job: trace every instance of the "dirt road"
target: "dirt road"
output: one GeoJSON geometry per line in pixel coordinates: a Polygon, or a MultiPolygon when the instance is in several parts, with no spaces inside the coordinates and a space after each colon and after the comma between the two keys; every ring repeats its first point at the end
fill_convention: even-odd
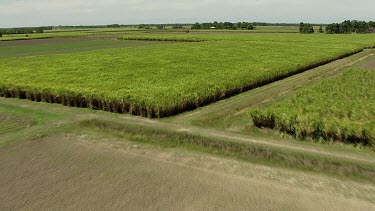
{"type": "MultiPolygon", "coordinates": [[[[365,200],[359,199],[349,192],[347,198],[339,191],[332,190],[329,186],[324,190],[311,190],[298,188],[302,184],[284,185],[280,182],[272,181],[234,171],[228,172],[218,167],[234,165],[241,169],[241,163],[224,160],[219,160],[201,155],[177,154],[166,151],[158,151],[158,156],[153,156],[155,149],[143,149],[138,146],[124,146],[112,144],[98,140],[94,141],[87,137],[63,136],[65,137],[51,137],[39,140],[23,143],[1,151],[0,156],[0,207],[4,210],[27,209],[85,209],[178,210],[302,210],[370,210],[375,208],[373,204],[365,200]]],[[[374,187],[357,189],[357,184],[347,184],[343,182],[342,186],[349,185],[353,191],[363,190],[356,196],[367,195],[366,191],[375,192],[374,187]]],[[[264,174],[273,172],[258,166],[248,165],[244,170],[252,172],[257,171],[264,174]]],[[[305,175],[286,175],[274,172],[276,178],[284,178],[284,180],[303,178],[305,175]]]]}

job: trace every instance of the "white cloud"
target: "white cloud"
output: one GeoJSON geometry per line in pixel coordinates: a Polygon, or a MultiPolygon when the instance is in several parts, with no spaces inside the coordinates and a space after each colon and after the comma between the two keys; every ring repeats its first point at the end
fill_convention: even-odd
{"type": "Polygon", "coordinates": [[[301,21],[310,22],[327,22],[340,21],[344,19],[365,19],[363,20],[375,19],[372,8],[375,8],[375,1],[371,0],[360,0],[356,1],[348,0],[271,0],[188,0],[107,0],[105,1],[93,0],[0,0],[0,27],[7,27],[33,25],[60,25],[100,24],[119,23],[127,24],[138,23],[163,23],[184,22],[207,21],[219,20],[220,21],[242,21],[291,22],[297,22],[301,21]]]}
{"type": "Polygon", "coordinates": [[[56,11],[60,12],[63,10],[81,10],[92,9],[99,10],[104,7],[104,8],[111,7],[124,7],[140,5],[146,1],[142,0],[129,0],[125,1],[117,0],[108,0],[104,1],[92,0],[82,0],[78,1],[72,0],[17,0],[19,1],[14,1],[7,3],[0,4],[0,10],[2,15],[17,14],[24,15],[28,13],[40,12],[49,11],[56,11]]]}

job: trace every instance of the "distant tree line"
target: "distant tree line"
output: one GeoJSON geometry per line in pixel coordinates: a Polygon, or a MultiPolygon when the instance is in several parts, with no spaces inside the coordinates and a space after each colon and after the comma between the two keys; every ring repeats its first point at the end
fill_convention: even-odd
{"type": "Polygon", "coordinates": [[[162,24],[156,26],[156,28],[160,30],[165,29],[165,25],[160,25],[162,24]]]}
{"type": "Polygon", "coordinates": [[[182,25],[178,24],[174,24],[172,27],[172,29],[183,29],[184,27],[182,25]]]}
{"type": "Polygon", "coordinates": [[[21,28],[10,28],[0,29],[0,33],[2,37],[2,35],[13,34],[28,34],[39,33],[43,33],[45,29],[46,30],[52,30],[52,26],[47,26],[49,27],[41,27],[31,28],[27,27],[21,28]]]}
{"type": "MultiPolygon", "coordinates": [[[[128,25],[120,24],[98,25],[86,25],[88,26],[82,25],[70,26],[67,25],[65,26],[60,25],[55,27],[60,29],[79,28],[116,28],[123,27],[140,28],[145,29],[158,28],[158,25],[163,25],[166,27],[171,27],[174,29],[180,29],[185,28],[182,26],[193,25],[190,23],[183,23],[175,24],[177,23],[174,23],[170,24],[152,24],[128,25]]],[[[244,22],[246,24],[242,24],[243,22],[241,22],[241,26],[240,28],[247,28],[246,25],[252,25],[255,29],[255,26],[298,26],[298,24],[288,23],[277,23],[255,22],[249,22],[251,23],[244,22]]],[[[230,22],[226,22],[226,24],[225,24],[227,28],[236,28],[237,23],[236,25],[235,23],[230,24],[230,22]]],[[[221,24],[216,21],[215,21],[218,25],[219,30],[220,29],[224,29],[224,23],[222,22],[221,24]]],[[[204,25],[207,27],[207,24],[204,25]]],[[[248,27],[251,28],[250,26],[248,27]]]]}
{"type": "Polygon", "coordinates": [[[119,28],[122,26],[119,24],[111,24],[107,25],[107,28],[119,28]]]}
{"type": "Polygon", "coordinates": [[[184,29],[183,25],[179,24],[147,24],[147,25],[145,24],[141,24],[137,26],[137,28],[142,29],[148,29],[155,28],[159,30],[162,30],[168,28],[166,27],[171,27],[173,29],[184,29]]]}
{"type": "Polygon", "coordinates": [[[299,26],[299,32],[302,33],[306,34],[313,33],[314,33],[314,29],[312,25],[309,23],[305,23],[301,22],[299,26]]]}
{"type": "Polygon", "coordinates": [[[151,29],[151,26],[150,25],[140,24],[140,26],[139,24],[137,28],[142,29],[151,29]]]}
{"type": "Polygon", "coordinates": [[[125,26],[124,25],[116,24],[111,24],[107,25],[70,25],[72,26],[68,25],[63,25],[53,26],[54,29],[71,29],[80,28],[78,29],[85,28],[112,28],[112,26],[115,26],[115,28],[119,25],[121,27],[125,26]]]}
{"type": "Polygon", "coordinates": [[[371,28],[375,28],[375,22],[371,21],[370,22],[353,20],[352,21],[348,20],[345,21],[341,23],[333,23],[326,26],[326,33],[331,34],[343,34],[358,33],[362,34],[367,33],[369,33],[371,28]]]}
{"type": "Polygon", "coordinates": [[[34,29],[30,28],[9,28],[7,29],[0,29],[0,33],[4,35],[9,34],[29,34],[34,33],[34,29]]]}
{"type": "Polygon", "coordinates": [[[228,29],[232,30],[241,29],[253,30],[254,28],[254,27],[251,23],[247,22],[240,22],[236,23],[226,22],[219,22],[215,21],[215,22],[204,23],[200,23],[196,22],[197,23],[193,24],[191,28],[194,29],[209,29],[213,28],[218,29],[228,29]]]}
{"type": "Polygon", "coordinates": [[[254,26],[297,26],[300,24],[296,23],[275,23],[259,22],[252,22],[251,24],[254,26]]]}

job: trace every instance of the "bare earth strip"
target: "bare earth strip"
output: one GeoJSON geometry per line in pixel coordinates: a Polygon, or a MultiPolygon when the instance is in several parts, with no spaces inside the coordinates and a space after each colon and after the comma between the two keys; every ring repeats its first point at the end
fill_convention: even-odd
{"type": "Polygon", "coordinates": [[[0,42],[0,47],[6,47],[23,46],[38,45],[55,44],[71,42],[79,42],[91,40],[88,38],[49,38],[47,39],[36,39],[24,40],[20,40],[8,41],[0,42]]]}
{"type": "MultiPolygon", "coordinates": [[[[374,204],[361,200],[342,197],[338,197],[331,192],[317,191],[311,191],[283,185],[273,182],[266,181],[215,170],[207,170],[199,167],[203,161],[205,166],[210,165],[204,158],[195,165],[188,166],[175,162],[162,161],[130,149],[117,150],[112,147],[104,147],[99,144],[94,144],[69,136],[71,137],[52,137],[17,145],[0,153],[0,206],[3,210],[14,209],[102,209],[193,210],[244,210],[281,210],[285,209],[302,210],[370,210],[374,208],[374,204]]],[[[164,153],[165,157],[172,156],[164,153]]]]}

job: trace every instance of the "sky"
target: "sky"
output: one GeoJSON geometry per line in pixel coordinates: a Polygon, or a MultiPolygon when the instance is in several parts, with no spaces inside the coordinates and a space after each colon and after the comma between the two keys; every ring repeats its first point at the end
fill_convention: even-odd
{"type": "Polygon", "coordinates": [[[341,22],[346,19],[357,20],[375,20],[375,0],[130,0],[21,0],[0,0],[0,28],[9,27],[36,26],[61,25],[100,25],[111,24],[170,23],[186,23],[222,21],[239,22],[237,21],[260,22],[287,23],[311,22],[309,23],[324,23],[341,22]]]}

